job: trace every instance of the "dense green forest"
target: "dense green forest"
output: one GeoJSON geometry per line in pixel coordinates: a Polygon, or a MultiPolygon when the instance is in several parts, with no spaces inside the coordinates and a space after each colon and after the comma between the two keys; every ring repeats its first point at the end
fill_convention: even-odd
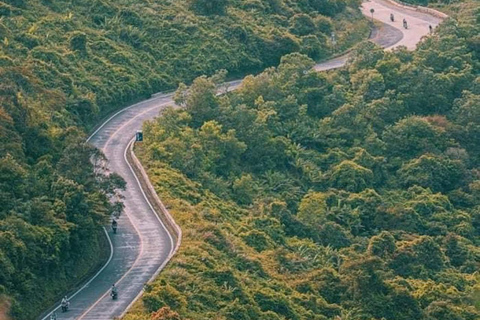
{"type": "Polygon", "coordinates": [[[329,37],[332,31],[336,31],[338,42],[336,50],[343,50],[368,36],[368,26],[358,10],[359,2],[354,0],[299,1],[287,0],[254,1],[250,0],[107,1],[103,0],[66,1],[56,0],[0,0],[0,311],[7,305],[11,306],[11,316],[16,319],[31,319],[95,266],[102,251],[100,226],[116,207],[108,203],[114,193],[125,186],[120,178],[101,170],[105,160],[101,154],[84,143],[85,133],[109,112],[157,91],[176,88],[180,81],[189,82],[199,75],[210,74],[219,68],[227,69],[234,75],[253,72],[278,63],[282,55],[292,52],[302,52],[316,59],[322,59],[334,53],[329,37]]]}
{"type": "Polygon", "coordinates": [[[144,143],[135,147],[158,193],[182,227],[184,237],[181,249],[158,279],[148,286],[143,297],[126,318],[130,320],[229,319],[246,320],[250,319],[423,320],[475,320],[480,318],[480,147],[480,36],[480,10],[474,1],[453,7],[457,20],[447,20],[412,53],[403,48],[387,53],[370,42],[360,46],[346,69],[324,73],[311,72],[314,61],[301,54],[285,55],[279,66],[246,78],[238,91],[217,97],[213,78],[199,77],[188,89],[183,85],[174,97],[182,109],[167,108],[159,118],[144,124],[144,143]]]}

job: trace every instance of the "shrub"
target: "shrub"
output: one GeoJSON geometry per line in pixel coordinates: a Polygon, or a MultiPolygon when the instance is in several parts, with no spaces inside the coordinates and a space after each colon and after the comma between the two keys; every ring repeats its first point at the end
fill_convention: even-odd
{"type": "Polygon", "coordinates": [[[87,36],[85,33],[81,32],[76,32],[70,36],[70,46],[72,50],[80,52],[85,53],[87,49],[87,36]]]}
{"type": "Polygon", "coordinates": [[[169,307],[164,307],[162,308],[156,312],[153,313],[151,317],[151,320],[181,320],[180,316],[176,312],[172,311],[169,307]]]}
{"type": "Polygon", "coordinates": [[[163,286],[155,286],[153,290],[145,293],[142,298],[144,304],[147,309],[150,312],[158,311],[165,307],[169,307],[166,309],[162,312],[164,313],[170,308],[178,310],[186,306],[186,301],[184,296],[173,287],[169,285],[163,286]]]}
{"type": "Polygon", "coordinates": [[[394,237],[387,231],[382,231],[379,235],[371,238],[368,246],[368,250],[369,254],[381,257],[382,258],[387,258],[391,256],[394,252],[396,250],[396,246],[394,237]]]}
{"type": "Polygon", "coordinates": [[[243,234],[241,236],[247,244],[248,245],[253,248],[259,252],[269,249],[272,246],[271,241],[265,233],[260,231],[254,230],[253,230],[243,234]]]}
{"type": "Polygon", "coordinates": [[[225,13],[225,10],[228,4],[228,0],[190,0],[190,5],[193,10],[200,14],[207,15],[220,15],[225,13]]]}
{"type": "Polygon", "coordinates": [[[329,174],[329,182],[332,187],[339,189],[343,189],[352,192],[359,192],[363,190],[372,186],[373,178],[373,172],[369,169],[363,167],[359,165],[352,161],[346,160],[333,167],[329,174]]]}
{"type": "Polygon", "coordinates": [[[297,35],[302,36],[303,36],[314,33],[316,28],[315,24],[310,16],[306,14],[295,14],[290,20],[290,28],[291,32],[297,35]]]}
{"type": "Polygon", "coordinates": [[[349,237],[348,232],[344,230],[341,226],[333,222],[329,221],[320,227],[319,234],[319,238],[321,243],[325,246],[330,246],[334,248],[341,248],[348,247],[351,243],[349,237]]]}
{"type": "Polygon", "coordinates": [[[286,317],[288,319],[294,320],[301,319],[297,313],[293,308],[290,302],[282,295],[269,289],[265,289],[258,291],[254,294],[254,298],[257,303],[262,311],[270,311],[274,312],[279,315],[286,317]]]}

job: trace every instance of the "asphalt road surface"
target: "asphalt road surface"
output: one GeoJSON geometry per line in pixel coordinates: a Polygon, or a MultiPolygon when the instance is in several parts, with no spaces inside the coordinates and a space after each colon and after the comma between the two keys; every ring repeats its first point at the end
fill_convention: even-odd
{"type": "MultiPolygon", "coordinates": [[[[174,245],[172,238],[146,199],[133,172],[126,160],[125,153],[137,130],[141,128],[143,122],[154,118],[167,106],[173,104],[172,94],[157,94],[154,98],[138,103],[120,111],[105,122],[92,135],[89,140],[95,146],[103,150],[109,161],[109,169],[121,175],[127,181],[127,188],[124,194],[125,211],[118,221],[118,233],[114,234],[107,228],[113,251],[108,263],[78,291],[70,297],[70,310],[62,314],[58,305],[50,310],[56,312],[58,319],[85,319],[106,320],[123,315],[137,296],[142,292],[144,284],[166,263],[174,245]],[[112,300],[109,294],[113,282],[117,285],[119,293],[117,301],[112,300]]],[[[423,36],[428,34],[430,25],[435,28],[442,20],[429,15],[398,7],[381,0],[372,0],[364,3],[362,9],[365,15],[371,17],[370,9],[374,8],[374,18],[382,25],[372,33],[371,40],[388,49],[402,45],[412,50],[423,36]],[[405,30],[402,26],[403,17],[407,20],[409,28],[405,30]],[[390,22],[390,13],[395,14],[395,22],[390,22]]],[[[341,67],[347,62],[348,54],[319,64],[314,69],[321,71],[341,67]]],[[[238,88],[240,81],[230,82],[230,89],[238,88]]],[[[41,319],[49,319],[49,313],[41,319]]]]}

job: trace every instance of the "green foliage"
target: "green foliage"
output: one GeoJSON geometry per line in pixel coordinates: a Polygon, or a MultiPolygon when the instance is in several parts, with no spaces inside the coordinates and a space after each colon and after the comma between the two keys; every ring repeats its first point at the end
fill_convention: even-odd
{"type": "Polygon", "coordinates": [[[181,320],[180,316],[176,312],[172,311],[169,307],[164,307],[152,314],[151,320],[181,320]]]}
{"type": "Polygon", "coordinates": [[[51,155],[36,159],[30,166],[15,159],[9,154],[0,159],[0,173],[2,180],[0,187],[1,218],[0,223],[0,282],[5,290],[13,299],[11,314],[18,319],[32,318],[41,307],[42,299],[32,296],[30,292],[36,292],[47,301],[55,300],[57,293],[67,289],[78,275],[82,275],[94,265],[103,249],[99,239],[100,234],[99,226],[103,225],[108,216],[114,209],[108,200],[115,194],[117,189],[124,188],[123,180],[115,175],[107,176],[89,161],[102,156],[96,150],[84,144],[81,137],[65,137],[73,141],[64,154],[52,153],[58,159],[52,160],[51,155]],[[24,308],[28,304],[33,308],[24,308]]]}
{"type": "Polygon", "coordinates": [[[322,225],[318,233],[318,237],[320,238],[319,242],[325,246],[331,246],[336,249],[350,246],[351,242],[348,233],[338,224],[334,222],[330,221],[322,225]]]}
{"type": "Polygon", "coordinates": [[[256,293],[254,297],[255,301],[259,306],[262,311],[271,311],[276,314],[292,320],[296,319],[300,319],[299,315],[294,311],[292,306],[290,302],[282,295],[272,290],[263,290],[256,293]]]}
{"type": "Polygon", "coordinates": [[[168,285],[162,287],[156,287],[155,290],[147,291],[144,295],[143,299],[145,307],[151,312],[159,310],[166,307],[176,309],[178,310],[182,308],[186,305],[186,301],[176,289],[168,285]]]}
{"type": "Polygon", "coordinates": [[[396,248],[395,238],[387,231],[382,231],[379,235],[371,238],[369,242],[368,249],[369,254],[381,257],[382,258],[388,258],[395,252],[396,248]]]}
{"type": "Polygon", "coordinates": [[[226,7],[228,4],[228,0],[189,0],[190,2],[190,6],[197,12],[201,14],[207,15],[220,14],[224,14],[225,12],[226,7]]]}
{"type": "Polygon", "coordinates": [[[408,159],[414,158],[427,152],[434,152],[438,153],[445,150],[445,134],[443,128],[436,127],[423,118],[415,117],[410,117],[397,122],[394,126],[390,127],[384,132],[383,136],[389,155],[394,156],[402,156],[408,159]]]}
{"type": "Polygon", "coordinates": [[[302,36],[308,35],[314,33],[316,28],[315,24],[313,20],[309,15],[305,14],[298,14],[293,16],[290,20],[291,28],[290,28],[292,32],[293,33],[297,35],[302,36]]]}
{"type": "Polygon", "coordinates": [[[403,165],[399,172],[399,178],[404,185],[407,186],[417,185],[437,191],[448,192],[461,184],[465,174],[465,170],[461,161],[457,160],[446,159],[426,154],[403,165]]]}
{"type": "Polygon", "coordinates": [[[239,178],[234,181],[232,187],[234,196],[237,202],[243,205],[252,204],[253,200],[255,197],[258,187],[253,179],[251,175],[247,174],[248,175],[243,175],[239,178]]]}
{"type": "Polygon", "coordinates": [[[299,220],[305,223],[310,225],[319,226],[326,222],[327,218],[327,200],[328,194],[317,192],[309,192],[301,201],[298,210],[297,216],[299,220]]]}
{"type": "MultiPolygon", "coordinates": [[[[480,317],[478,306],[479,279],[477,273],[480,259],[479,240],[480,221],[479,150],[477,140],[478,58],[469,39],[479,33],[479,24],[472,24],[474,12],[460,5],[456,24],[447,20],[412,53],[402,49],[386,52],[372,44],[360,45],[346,69],[321,74],[310,71],[314,60],[297,53],[284,56],[279,66],[246,78],[239,90],[219,96],[215,95],[215,80],[202,76],[189,87],[181,85],[175,99],[186,107],[181,110],[168,109],[164,115],[145,125],[146,141],[138,150],[154,183],[184,230],[184,245],[167,269],[152,286],[157,291],[168,283],[188,302],[175,309],[182,318],[199,319],[386,319],[396,320],[475,319],[480,317]]],[[[283,23],[306,43],[313,43],[329,31],[329,19],[307,12],[294,11],[283,23]]],[[[335,10],[346,3],[340,2],[303,0],[288,8],[335,10]]],[[[131,312],[127,319],[144,316],[165,304],[159,303],[150,308],[150,301],[163,295],[158,292],[142,301],[147,310],[131,312]]],[[[250,10],[272,10],[270,3],[249,1],[250,10]]],[[[286,9],[292,1],[275,4],[279,13],[286,9]]],[[[296,38],[285,39],[287,45],[295,45],[296,38]]]]}
{"type": "Polygon", "coordinates": [[[352,161],[346,160],[340,163],[332,168],[331,173],[328,174],[329,178],[329,183],[333,188],[342,189],[352,192],[359,192],[371,186],[373,181],[373,174],[371,170],[363,167],[359,165],[352,161]]]}
{"type": "MultiPolygon", "coordinates": [[[[121,205],[109,201],[110,197],[124,185],[117,175],[101,171],[105,158],[98,152],[84,144],[85,134],[110,112],[159,91],[174,89],[178,83],[195,83],[189,89],[181,86],[176,99],[188,110],[180,114],[166,110],[163,133],[156,133],[157,125],[146,131],[158,140],[172,138],[167,142],[158,144],[148,152],[158,162],[154,174],[162,178],[167,174],[178,178],[159,188],[170,188],[178,197],[196,204],[201,203],[203,193],[199,191],[200,184],[189,179],[200,179],[203,185],[216,194],[235,197],[240,205],[253,206],[264,180],[249,172],[242,174],[238,163],[248,158],[257,160],[259,165],[273,152],[278,156],[270,161],[270,168],[288,165],[284,153],[287,147],[285,140],[268,134],[262,117],[250,128],[252,113],[247,109],[237,111],[246,125],[241,133],[216,118],[226,103],[216,95],[216,86],[227,77],[237,77],[277,64],[283,55],[293,52],[306,52],[317,60],[332,54],[332,48],[321,33],[328,29],[335,30],[339,36],[339,45],[346,49],[366,37],[368,27],[355,3],[328,13],[335,19],[326,18],[308,6],[300,6],[291,1],[273,0],[264,1],[234,0],[124,1],[98,0],[72,1],[48,0],[2,0],[0,4],[0,187],[0,294],[5,294],[11,306],[11,317],[31,320],[94,267],[102,250],[100,227],[111,213],[121,210],[121,205]],[[300,21],[294,23],[302,34],[294,34],[288,22],[293,16],[309,16],[306,30],[300,21]],[[258,147],[249,149],[243,139],[251,130],[258,133],[258,147]],[[176,170],[160,165],[160,161],[177,163],[176,170]],[[25,252],[25,246],[36,249],[25,252]]],[[[299,198],[300,189],[294,180],[283,187],[281,175],[273,174],[269,176],[270,185],[278,185],[284,194],[291,194],[290,205],[299,198]]],[[[291,99],[275,107],[286,117],[294,114],[288,109],[296,102],[291,99]]],[[[219,218],[216,210],[204,210],[204,217],[213,220],[219,218]]],[[[165,310],[159,313],[160,318],[176,317],[165,310]]],[[[237,263],[248,266],[256,263],[242,260],[237,263]]],[[[281,241],[278,231],[274,241],[281,241]]]]}
{"type": "Polygon", "coordinates": [[[267,236],[264,232],[254,230],[242,235],[242,237],[248,245],[252,247],[256,250],[260,252],[267,249],[271,246],[270,242],[267,236]]]}
{"type": "Polygon", "coordinates": [[[84,53],[87,51],[87,35],[84,33],[78,32],[73,34],[70,38],[70,46],[72,50],[77,51],[84,53]]]}

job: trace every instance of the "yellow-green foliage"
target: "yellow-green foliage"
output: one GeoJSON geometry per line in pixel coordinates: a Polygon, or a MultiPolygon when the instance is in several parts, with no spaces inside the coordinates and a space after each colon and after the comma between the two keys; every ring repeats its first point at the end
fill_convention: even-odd
{"type": "MultiPolygon", "coordinates": [[[[224,1],[224,10],[209,1],[122,1],[88,0],[80,2],[44,1],[37,0],[25,1],[4,0],[0,5],[0,39],[4,40],[0,47],[1,66],[21,76],[29,73],[31,77],[27,83],[35,79],[42,82],[42,87],[56,92],[64,101],[55,102],[42,97],[42,102],[63,107],[75,116],[75,120],[84,125],[89,125],[102,114],[133,100],[145,97],[154,92],[173,88],[181,81],[187,82],[203,74],[211,74],[220,69],[228,69],[232,75],[260,70],[266,66],[277,64],[281,56],[292,51],[310,51],[316,59],[324,58],[333,52],[328,40],[330,29],[338,33],[340,47],[344,49],[364,38],[368,30],[354,2],[347,8],[343,0],[330,0],[343,5],[332,12],[327,12],[334,20],[312,11],[308,2],[301,5],[286,1],[257,2],[247,1],[224,1]],[[291,17],[305,11],[314,23],[306,34],[298,35],[290,33],[291,17]],[[305,44],[307,36],[317,39],[313,48],[311,42],[305,44]],[[206,13],[195,8],[213,5],[206,13]]],[[[57,117],[62,117],[63,110],[56,109],[57,117]]],[[[13,76],[2,72],[2,78],[13,76]]]]}
{"type": "MultiPolygon", "coordinates": [[[[332,54],[333,49],[328,39],[331,31],[337,32],[340,49],[344,49],[365,38],[369,30],[356,1],[329,0],[313,9],[309,1],[195,0],[123,1],[109,0],[0,0],[0,295],[5,294],[11,302],[11,315],[17,319],[32,319],[95,266],[102,249],[96,231],[114,209],[106,199],[121,180],[93,174],[90,157],[103,161],[99,153],[84,144],[84,130],[92,128],[106,114],[134,101],[148,97],[155,92],[174,88],[182,81],[188,83],[202,74],[211,75],[219,69],[227,69],[232,78],[278,64],[281,55],[295,51],[305,52],[316,59],[322,59],[332,54]],[[308,15],[311,28],[298,34],[292,31],[300,26],[293,17],[299,14],[308,15]]],[[[216,135],[223,128],[213,121],[204,125],[198,139],[206,141],[198,146],[207,153],[205,157],[192,158],[186,165],[192,172],[196,168],[213,168],[211,160],[224,161],[225,168],[230,160],[224,155],[232,150],[243,151],[244,144],[235,140],[233,132],[216,135]]],[[[172,180],[168,188],[176,191],[174,195],[197,204],[202,201],[197,186],[179,173],[179,181],[172,180]]],[[[252,201],[255,191],[247,186],[247,177],[238,180],[236,191],[246,204],[252,201]]],[[[155,150],[159,161],[183,161],[171,158],[169,150],[178,146],[173,142],[155,150]]],[[[159,166],[153,174],[173,175],[170,168],[164,170],[159,166]]],[[[217,181],[212,177],[210,185],[215,186],[217,181]]],[[[216,212],[206,214],[214,219],[216,212]]]]}
{"type": "MultiPolygon", "coordinates": [[[[279,66],[245,79],[241,88],[223,96],[216,96],[213,79],[199,77],[190,88],[181,87],[175,96],[185,109],[167,109],[163,116],[144,124],[144,142],[136,150],[158,193],[182,228],[184,236],[181,248],[165,270],[148,288],[144,297],[125,319],[148,319],[176,311],[181,319],[304,319],[475,320],[479,318],[478,299],[480,255],[480,200],[478,192],[480,149],[470,139],[480,132],[480,118],[464,116],[477,113],[479,56],[475,51],[479,24],[470,23],[480,15],[478,11],[460,11],[459,22],[447,21],[413,53],[405,51],[385,52],[370,43],[360,46],[355,57],[346,70],[321,75],[310,70],[314,62],[301,54],[284,55],[279,66]],[[366,85],[361,79],[375,82],[366,85]]],[[[295,15],[293,29],[299,35],[313,26],[308,16],[295,15]]]]}

